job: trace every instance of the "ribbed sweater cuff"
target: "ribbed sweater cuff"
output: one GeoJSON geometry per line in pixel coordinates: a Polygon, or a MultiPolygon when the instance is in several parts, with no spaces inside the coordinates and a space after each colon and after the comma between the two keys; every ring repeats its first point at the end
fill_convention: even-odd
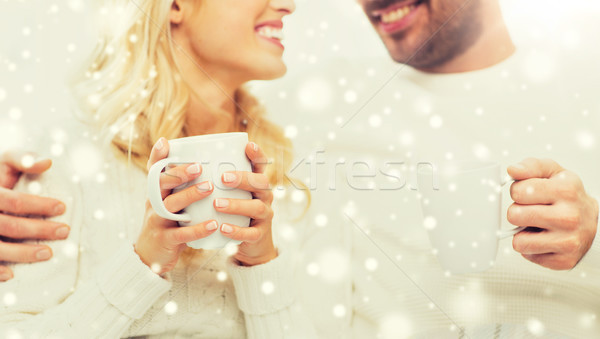
{"type": "Polygon", "coordinates": [[[597,232],[591,247],[578,264],[579,265],[583,264],[583,265],[592,267],[600,269],[600,217],[599,219],[599,223],[597,227],[597,232]]]}
{"type": "Polygon", "coordinates": [[[290,262],[288,253],[284,252],[280,252],[278,257],[264,264],[250,267],[239,266],[233,258],[228,260],[227,267],[235,288],[239,308],[248,315],[262,315],[277,312],[288,307],[294,302],[295,290],[294,286],[293,271],[290,262]]]}
{"type": "Polygon", "coordinates": [[[133,245],[127,244],[119,249],[114,255],[112,259],[105,262],[98,272],[96,279],[97,284],[107,300],[124,314],[133,319],[140,319],[153,304],[165,293],[170,289],[171,283],[151,271],[141,260],[134,250],[133,245]]]}

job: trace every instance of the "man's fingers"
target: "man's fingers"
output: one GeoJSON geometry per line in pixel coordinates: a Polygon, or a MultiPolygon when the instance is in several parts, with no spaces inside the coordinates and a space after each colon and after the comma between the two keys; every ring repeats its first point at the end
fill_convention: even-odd
{"type": "Polygon", "coordinates": [[[213,185],[209,182],[205,182],[189,187],[179,192],[170,195],[165,198],[164,203],[167,210],[172,213],[176,213],[182,210],[187,207],[191,204],[195,202],[203,199],[210,195],[213,191],[213,185]]]}
{"type": "Polygon", "coordinates": [[[550,159],[543,159],[529,158],[522,161],[521,163],[508,167],[508,173],[514,180],[524,180],[534,178],[545,178],[547,179],[565,170],[557,163],[550,159]]]}
{"type": "Polygon", "coordinates": [[[521,255],[526,259],[534,263],[547,268],[554,270],[569,270],[576,266],[577,262],[573,257],[568,256],[560,254],[552,253],[545,254],[534,254],[530,255],[526,254],[521,255]]]}
{"type": "Polygon", "coordinates": [[[556,183],[550,180],[546,179],[533,178],[520,181],[517,181],[512,184],[510,188],[510,193],[512,200],[521,205],[548,205],[555,202],[560,198],[555,195],[556,191],[556,183]]]}
{"type": "Polygon", "coordinates": [[[23,263],[29,263],[49,260],[53,255],[50,247],[43,245],[12,243],[0,242],[0,261],[23,263]]]}
{"type": "Polygon", "coordinates": [[[70,228],[65,224],[37,219],[23,218],[0,214],[0,235],[12,239],[34,239],[55,240],[67,238],[70,231],[70,228]]]}
{"type": "Polygon", "coordinates": [[[244,242],[253,243],[259,241],[263,235],[263,231],[258,227],[240,227],[235,225],[227,224],[223,224],[221,227],[221,233],[225,236],[231,239],[244,242]]]}
{"type": "Polygon", "coordinates": [[[18,215],[33,215],[51,217],[61,215],[65,212],[66,208],[64,204],[58,200],[14,191],[0,187],[0,211],[18,215]]]}
{"type": "Polygon", "coordinates": [[[13,276],[14,276],[12,271],[9,267],[3,266],[0,265],[0,282],[4,282],[9,280],[13,278],[13,276]]]}
{"type": "Polygon", "coordinates": [[[217,222],[213,220],[210,220],[197,225],[173,228],[166,231],[168,239],[174,244],[177,245],[186,243],[200,239],[206,238],[208,236],[212,234],[217,230],[218,226],[217,222]]]}
{"type": "Polygon", "coordinates": [[[522,254],[532,255],[535,254],[562,253],[568,250],[571,242],[563,238],[562,233],[544,230],[539,232],[525,230],[516,234],[513,238],[513,246],[514,250],[522,254]]]}
{"type": "Polygon", "coordinates": [[[549,205],[522,205],[514,203],[508,208],[507,215],[508,221],[513,225],[521,227],[536,227],[546,229],[551,228],[560,227],[559,215],[556,207],[549,205]]]}
{"type": "Polygon", "coordinates": [[[260,147],[254,142],[249,142],[246,147],[246,154],[248,158],[251,162],[253,167],[253,171],[256,173],[264,173],[268,164],[268,159],[260,147]]]}
{"type": "Polygon", "coordinates": [[[30,174],[40,174],[46,171],[51,167],[52,163],[50,159],[38,157],[35,153],[10,151],[3,154],[0,160],[6,163],[6,164],[18,172],[30,174]]]}
{"type": "Polygon", "coordinates": [[[147,169],[149,170],[152,165],[153,165],[160,160],[161,160],[167,157],[169,153],[169,146],[168,141],[164,138],[161,137],[155,144],[152,149],[149,158],[147,165],[147,169]]]}

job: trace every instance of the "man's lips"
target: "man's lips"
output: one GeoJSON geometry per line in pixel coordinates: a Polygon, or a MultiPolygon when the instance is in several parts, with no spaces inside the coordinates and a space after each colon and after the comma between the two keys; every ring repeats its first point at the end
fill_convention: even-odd
{"type": "Polygon", "coordinates": [[[411,0],[407,1],[402,1],[392,4],[385,8],[372,10],[368,13],[374,24],[378,26],[379,29],[385,33],[394,33],[403,30],[411,24],[416,13],[423,1],[424,0],[411,0]]]}

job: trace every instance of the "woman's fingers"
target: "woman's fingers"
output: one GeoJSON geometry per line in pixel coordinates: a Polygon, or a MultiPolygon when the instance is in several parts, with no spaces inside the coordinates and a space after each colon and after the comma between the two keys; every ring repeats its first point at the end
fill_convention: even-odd
{"type": "Polygon", "coordinates": [[[214,220],[210,220],[197,225],[181,227],[173,228],[166,231],[167,239],[175,245],[178,245],[205,238],[214,233],[218,228],[218,223],[214,220]]]}
{"type": "Polygon", "coordinates": [[[264,153],[256,143],[251,142],[246,145],[246,154],[251,162],[253,167],[253,171],[256,173],[264,173],[266,168],[268,164],[268,159],[264,153]]]}
{"type": "Polygon", "coordinates": [[[195,202],[203,199],[210,195],[213,191],[213,185],[209,182],[204,182],[194,185],[176,193],[168,195],[164,200],[164,204],[167,210],[172,213],[176,213],[182,210],[187,207],[191,204],[195,202]]]}
{"type": "Polygon", "coordinates": [[[263,230],[259,227],[240,227],[235,225],[227,224],[223,224],[221,227],[221,233],[225,236],[231,239],[244,242],[250,243],[254,243],[262,239],[263,235],[263,230]]]}
{"type": "Polygon", "coordinates": [[[271,207],[261,200],[255,199],[250,200],[240,199],[215,199],[214,204],[215,209],[219,212],[230,214],[246,216],[256,220],[272,219],[273,215],[273,211],[271,207]]]}
{"type": "Polygon", "coordinates": [[[193,164],[187,164],[176,166],[167,170],[161,174],[160,179],[160,186],[161,190],[171,190],[179,186],[195,179],[199,177],[202,173],[202,166],[198,163],[193,164]]]}
{"type": "Polygon", "coordinates": [[[272,203],[273,196],[269,180],[264,174],[238,171],[224,172],[221,179],[224,185],[231,188],[235,188],[247,191],[253,193],[254,197],[262,200],[268,203],[272,203]]]}
{"type": "Polygon", "coordinates": [[[152,148],[147,165],[147,169],[149,170],[155,163],[167,157],[169,153],[169,146],[168,141],[164,138],[161,137],[152,148]]]}

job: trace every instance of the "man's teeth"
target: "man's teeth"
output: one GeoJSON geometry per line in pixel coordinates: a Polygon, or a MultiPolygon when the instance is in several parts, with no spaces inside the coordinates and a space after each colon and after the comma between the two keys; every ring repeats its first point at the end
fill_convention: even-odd
{"type": "Polygon", "coordinates": [[[258,34],[265,37],[279,40],[283,40],[283,34],[282,29],[266,26],[260,27],[257,31],[258,34]]]}
{"type": "Polygon", "coordinates": [[[402,19],[416,7],[415,4],[411,5],[396,9],[396,10],[385,13],[381,15],[381,21],[386,24],[392,23],[398,21],[402,19]]]}

